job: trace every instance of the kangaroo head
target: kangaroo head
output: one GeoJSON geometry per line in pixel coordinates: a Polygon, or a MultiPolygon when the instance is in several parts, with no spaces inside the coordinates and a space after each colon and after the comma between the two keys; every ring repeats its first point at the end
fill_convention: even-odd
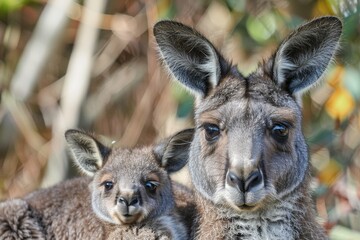
{"type": "Polygon", "coordinates": [[[197,190],[206,198],[218,204],[237,211],[252,210],[269,207],[271,202],[285,197],[299,187],[308,174],[308,152],[301,128],[301,109],[298,103],[302,93],[318,81],[331,61],[337,48],[342,29],[341,21],[335,17],[323,17],[312,21],[298,28],[283,41],[270,59],[260,64],[257,70],[248,76],[243,76],[236,68],[226,61],[206,38],[191,28],[173,21],[159,21],[153,29],[161,57],[174,77],[196,96],[195,112],[195,134],[190,150],[189,167],[193,182],[197,190]]]}
{"type": "Polygon", "coordinates": [[[187,163],[188,151],[194,130],[190,129],[181,132],[171,137],[152,147],[129,149],[123,149],[105,146],[93,136],[87,133],[76,130],[68,130],[65,134],[66,139],[77,166],[86,174],[93,177],[91,185],[92,199],[92,207],[97,216],[105,221],[117,224],[129,224],[138,223],[150,218],[156,217],[163,213],[167,213],[173,208],[174,204],[169,173],[179,170],[187,163]]]}

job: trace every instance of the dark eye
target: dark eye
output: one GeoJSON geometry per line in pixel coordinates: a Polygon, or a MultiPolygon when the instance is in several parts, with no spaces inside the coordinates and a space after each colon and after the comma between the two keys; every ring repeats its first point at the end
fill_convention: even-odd
{"type": "Polygon", "coordinates": [[[159,184],[158,182],[154,181],[147,181],[146,180],[145,187],[147,190],[148,191],[151,193],[155,193],[157,188],[159,184]]]}
{"type": "Polygon", "coordinates": [[[204,124],[205,133],[205,137],[207,141],[213,141],[218,139],[220,134],[220,131],[219,126],[218,126],[214,124],[204,124]]]}
{"type": "Polygon", "coordinates": [[[106,191],[110,191],[113,187],[113,182],[111,181],[105,181],[101,184],[104,186],[105,190],[106,191]]]}
{"type": "Polygon", "coordinates": [[[271,130],[271,134],[275,140],[280,141],[278,142],[282,142],[286,140],[287,140],[289,131],[288,127],[286,125],[279,123],[278,123],[274,125],[271,130]]]}

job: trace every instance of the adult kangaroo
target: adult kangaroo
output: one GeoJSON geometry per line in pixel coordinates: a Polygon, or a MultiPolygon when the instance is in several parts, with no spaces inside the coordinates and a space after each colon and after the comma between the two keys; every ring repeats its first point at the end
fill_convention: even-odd
{"type": "Polygon", "coordinates": [[[330,16],[319,18],[299,27],[287,37],[269,59],[260,63],[256,71],[247,76],[242,75],[235,66],[228,62],[206,38],[193,29],[180,23],[171,21],[159,21],[154,28],[154,34],[159,48],[160,56],[174,77],[195,95],[195,132],[189,155],[189,168],[193,184],[197,191],[196,204],[199,212],[193,227],[192,237],[196,239],[316,239],[327,239],[325,232],[317,222],[310,195],[309,183],[311,179],[308,149],[303,135],[300,98],[301,94],[319,81],[331,61],[337,49],[342,30],[342,23],[338,18],[330,16]]]}

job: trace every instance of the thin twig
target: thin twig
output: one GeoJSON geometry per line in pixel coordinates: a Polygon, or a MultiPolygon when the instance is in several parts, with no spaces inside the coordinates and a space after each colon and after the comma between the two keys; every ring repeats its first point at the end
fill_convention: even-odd
{"type": "Polygon", "coordinates": [[[83,19],[79,27],[77,37],[75,41],[74,49],[70,59],[67,72],[64,80],[64,84],[61,97],[61,104],[58,115],[53,127],[52,152],[50,156],[45,175],[41,186],[47,186],[52,185],[62,180],[66,177],[68,166],[66,159],[64,133],[66,129],[73,128],[77,126],[80,114],[80,110],[88,90],[90,79],[90,75],[93,64],[93,55],[95,51],[99,30],[97,27],[101,20],[101,13],[104,11],[107,1],[91,0],[86,0],[84,4],[86,11],[84,11],[83,19]]]}
{"type": "Polygon", "coordinates": [[[23,101],[27,99],[31,94],[36,83],[39,79],[52,51],[65,27],[68,19],[67,14],[70,10],[73,0],[49,0],[38,21],[38,23],[31,38],[27,44],[19,61],[15,72],[11,82],[10,90],[16,99],[23,101]]]}

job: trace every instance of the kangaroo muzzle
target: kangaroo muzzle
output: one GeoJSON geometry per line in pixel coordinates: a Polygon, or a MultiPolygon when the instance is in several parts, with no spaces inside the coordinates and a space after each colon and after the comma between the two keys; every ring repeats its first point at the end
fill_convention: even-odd
{"type": "Polygon", "coordinates": [[[232,187],[237,189],[243,193],[254,191],[256,191],[260,189],[264,186],[264,179],[262,171],[260,169],[256,169],[256,170],[249,174],[249,175],[245,180],[243,177],[239,176],[233,172],[234,171],[229,170],[226,177],[227,184],[232,187]]]}

